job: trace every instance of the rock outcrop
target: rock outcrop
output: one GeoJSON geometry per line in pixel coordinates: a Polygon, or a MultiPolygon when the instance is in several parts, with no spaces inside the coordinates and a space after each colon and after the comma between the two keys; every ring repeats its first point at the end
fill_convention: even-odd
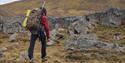
{"type": "MultiPolygon", "coordinates": [[[[113,8],[103,12],[99,12],[91,14],[84,16],[76,16],[64,17],[60,17],[50,16],[48,17],[49,23],[49,25],[52,31],[53,29],[54,31],[51,33],[53,34],[51,40],[52,40],[50,43],[49,45],[55,44],[54,42],[51,42],[56,40],[57,39],[55,35],[56,35],[57,31],[58,30],[54,30],[55,29],[58,27],[60,28],[64,28],[68,30],[67,32],[69,35],[69,36],[68,40],[65,41],[64,46],[64,47],[66,51],[70,51],[70,53],[75,51],[79,51],[81,53],[85,51],[90,52],[88,51],[92,51],[94,50],[96,52],[100,51],[102,52],[98,54],[95,56],[100,56],[103,52],[104,50],[104,53],[108,54],[108,52],[124,52],[125,54],[124,50],[125,52],[125,46],[122,47],[120,46],[117,47],[114,42],[109,43],[105,42],[102,41],[98,39],[99,38],[95,35],[97,34],[95,34],[90,31],[95,28],[96,28],[96,25],[99,24],[110,27],[118,27],[123,23],[125,18],[124,13],[125,15],[125,10],[121,10],[113,8]]],[[[22,20],[23,22],[24,17],[10,17],[8,18],[0,18],[0,31],[5,33],[9,33],[13,34],[12,36],[11,34],[10,41],[12,41],[16,39],[16,34],[14,34],[12,33],[21,32],[25,31],[23,27],[21,26],[22,20]]],[[[29,57],[27,57],[27,52],[24,52],[20,53],[20,58],[21,60],[25,60],[29,57]]],[[[10,46],[18,47],[19,44],[17,43],[18,44],[10,45],[7,47],[10,48],[10,46]]],[[[2,56],[1,52],[0,51],[0,56],[2,56]]],[[[93,55],[93,54],[94,53],[90,54],[93,55]]],[[[76,53],[71,53],[74,54],[76,53]]]]}
{"type": "Polygon", "coordinates": [[[0,25],[0,31],[5,33],[9,33],[22,32],[24,30],[22,26],[21,27],[21,22],[22,22],[24,18],[22,17],[5,17],[0,19],[0,23],[1,27],[0,25]]]}
{"type": "Polygon", "coordinates": [[[117,27],[123,23],[125,18],[125,10],[121,10],[116,8],[111,8],[111,9],[101,12],[99,12],[92,14],[87,15],[86,18],[88,21],[94,21],[100,23],[102,25],[103,25],[111,27],[117,27]]]}
{"type": "MultiPolygon", "coordinates": [[[[48,17],[49,23],[51,30],[56,28],[55,25],[58,24],[58,27],[63,28],[69,29],[69,32],[71,36],[71,39],[67,40],[67,43],[68,43],[72,42],[75,46],[79,46],[76,48],[87,48],[94,47],[98,48],[109,47],[109,46],[114,47],[109,44],[106,44],[94,38],[98,38],[96,36],[92,37],[92,35],[88,33],[90,32],[92,28],[96,27],[96,25],[97,23],[103,25],[111,27],[117,27],[121,25],[124,20],[122,19],[125,19],[125,10],[121,10],[116,8],[112,8],[110,9],[103,12],[99,12],[91,14],[84,16],[76,16],[64,17],[60,17],[50,16],[48,17]],[[93,38],[95,39],[90,39],[93,38]]],[[[21,26],[22,20],[23,22],[24,17],[3,17],[5,18],[0,18],[0,30],[1,32],[10,33],[22,32],[25,31],[23,27],[21,26]]],[[[67,44],[65,46],[67,50],[69,48],[67,47],[71,47],[69,46],[73,44],[67,44]]]]}
{"type": "MultiPolygon", "coordinates": [[[[125,18],[125,10],[121,10],[116,8],[112,8],[110,9],[102,12],[98,12],[86,15],[87,16],[75,16],[63,17],[49,16],[48,18],[51,30],[52,29],[54,29],[55,25],[55,24],[59,24],[61,27],[68,28],[68,26],[72,24],[73,22],[81,20],[86,20],[90,22],[96,23],[100,23],[99,24],[111,27],[117,27],[123,23],[125,18]]],[[[0,20],[0,31],[7,33],[11,33],[20,32],[24,31],[24,28],[22,28],[21,24],[24,19],[24,17],[23,17],[17,16],[19,17],[3,17],[5,18],[1,17],[0,20]]]]}
{"type": "Polygon", "coordinates": [[[93,48],[97,48],[112,49],[114,47],[113,43],[111,44],[109,44],[105,42],[99,41],[96,35],[97,34],[92,33],[88,33],[91,31],[88,31],[92,29],[90,28],[94,26],[88,26],[92,24],[92,25],[96,25],[96,23],[90,22],[86,20],[85,21],[83,17],[83,21],[82,19],[76,22],[75,22],[70,26],[68,27],[73,28],[69,30],[73,33],[70,33],[70,37],[65,43],[65,49],[68,50],[82,50],[90,48],[90,49],[93,48]]]}

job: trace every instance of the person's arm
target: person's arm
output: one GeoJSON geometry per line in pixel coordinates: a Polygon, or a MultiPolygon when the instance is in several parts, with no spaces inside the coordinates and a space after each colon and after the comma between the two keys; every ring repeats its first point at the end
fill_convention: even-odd
{"type": "Polygon", "coordinates": [[[47,39],[49,39],[49,28],[48,21],[46,16],[42,16],[42,24],[44,27],[46,34],[47,39]]]}

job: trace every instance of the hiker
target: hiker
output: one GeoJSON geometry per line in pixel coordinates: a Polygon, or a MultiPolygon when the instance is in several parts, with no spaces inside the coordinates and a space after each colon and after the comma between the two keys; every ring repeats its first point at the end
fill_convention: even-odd
{"type": "MultiPolygon", "coordinates": [[[[37,39],[38,37],[41,42],[41,57],[43,61],[47,61],[47,57],[45,56],[47,56],[46,49],[46,41],[50,40],[49,39],[49,30],[48,21],[46,16],[47,12],[45,8],[39,8],[41,9],[36,9],[31,12],[32,13],[40,13],[40,15],[37,14],[35,17],[36,18],[40,20],[36,20],[41,24],[37,27],[38,26],[34,27],[36,26],[32,27],[29,28],[29,29],[31,33],[30,45],[28,49],[28,55],[31,63],[32,61],[33,63],[33,54],[35,42],[37,39]],[[36,12],[39,11],[41,12],[36,12]],[[45,34],[44,32],[45,29],[45,34]]],[[[34,17],[30,19],[33,19],[34,21],[34,18],[34,17]]],[[[37,23],[32,23],[35,24],[37,23]]]]}

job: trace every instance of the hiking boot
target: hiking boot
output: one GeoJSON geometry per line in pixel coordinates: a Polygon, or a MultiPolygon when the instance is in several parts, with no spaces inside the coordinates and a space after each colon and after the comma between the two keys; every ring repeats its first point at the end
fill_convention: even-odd
{"type": "Polygon", "coordinates": [[[31,59],[30,58],[29,63],[34,63],[33,59],[31,59]]]}
{"type": "Polygon", "coordinates": [[[46,57],[42,58],[41,62],[46,62],[48,58],[49,57],[46,57]]]}

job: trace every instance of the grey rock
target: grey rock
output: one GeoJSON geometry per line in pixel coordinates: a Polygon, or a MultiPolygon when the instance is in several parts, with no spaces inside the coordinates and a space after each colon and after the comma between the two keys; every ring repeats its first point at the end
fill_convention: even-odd
{"type": "Polygon", "coordinates": [[[113,44],[105,43],[107,42],[100,42],[102,41],[96,43],[95,42],[94,47],[98,48],[107,49],[112,49],[113,48],[113,44]]]}
{"type": "Polygon", "coordinates": [[[72,49],[81,49],[79,50],[86,48],[92,48],[95,44],[96,42],[97,44],[97,41],[94,37],[92,38],[86,35],[79,35],[81,36],[76,36],[66,41],[64,45],[65,49],[67,50],[71,48],[72,49]],[[94,39],[93,40],[93,38],[94,38],[94,39]]]}
{"type": "Polygon", "coordinates": [[[17,35],[19,34],[15,33],[11,35],[10,34],[9,41],[10,42],[12,42],[17,40],[17,35]]]}
{"type": "Polygon", "coordinates": [[[47,46],[50,46],[55,44],[56,42],[52,40],[49,40],[49,42],[47,42],[47,46]]]}
{"type": "Polygon", "coordinates": [[[29,53],[25,51],[20,53],[20,57],[19,58],[21,59],[18,59],[22,61],[29,60],[28,54],[29,53]]]}
{"type": "Polygon", "coordinates": [[[5,57],[5,56],[1,51],[0,54],[0,60],[5,57]]]}
{"type": "Polygon", "coordinates": [[[1,47],[0,50],[0,52],[4,52],[8,50],[6,47],[1,47]]]}
{"type": "Polygon", "coordinates": [[[97,37],[93,35],[89,34],[90,35],[86,34],[88,35],[83,35],[71,37],[68,41],[67,39],[66,42],[65,41],[64,46],[65,50],[79,50],[83,51],[83,50],[95,48],[99,49],[103,49],[108,50],[106,49],[115,50],[119,50],[119,48],[115,49],[117,48],[114,48],[114,44],[113,43],[109,43],[103,42],[97,39],[97,37]]]}
{"type": "Polygon", "coordinates": [[[1,21],[2,23],[2,31],[6,33],[10,33],[21,32],[23,29],[21,25],[21,21],[22,22],[24,18],[22,17],[4,17],[4,19],[3,17],[1,21]]]}
{"type": "Polygon", "coordinates": [[[94,21],[100,23],[102,25],[103,25],[111,27],[117,27],[122,24],[123,21],[124,23],[124,20],[123,20],[125,17],[124,13],[125,15],[125,11],[117,8],[111,8],[111,9],[101,12],[99,12],[87,15],[86,18],[86,20],[90,21],[94,21]]]}
{"type": "Polygon", "coordinates": [[[50,31],[50,39],[52,40],[56,40],[57,29],[52,29],[54,30],[50,31]]]}

